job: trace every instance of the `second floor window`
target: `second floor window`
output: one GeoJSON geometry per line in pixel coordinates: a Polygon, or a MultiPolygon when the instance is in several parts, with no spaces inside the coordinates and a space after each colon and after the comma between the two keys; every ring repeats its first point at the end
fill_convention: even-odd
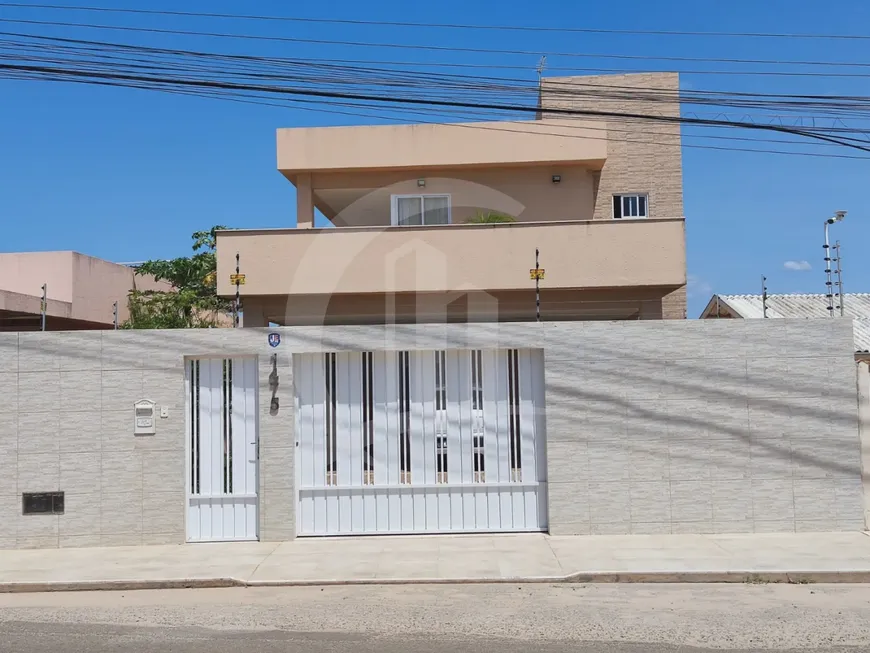
{"type": "Polygon", "coordinates": [[[644,194],[626,194],[624,195],[614,195],[613,200],[613,219],[632,218],[648,218],[648,196],[644,194]]]}
{"type": "Polygon", "coordinates": [[[449,224],[450,220],[450,195],[392,195],[391,224],[400,226],[449,224]]]}

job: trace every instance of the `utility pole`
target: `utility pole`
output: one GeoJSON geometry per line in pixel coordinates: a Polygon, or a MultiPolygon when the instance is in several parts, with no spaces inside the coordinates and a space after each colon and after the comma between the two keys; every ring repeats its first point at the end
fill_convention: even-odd
{"type": "Polygon", "coordinates": [[[761,276],[762,290],[762,300],[763,314],[763,318],[768,318],[768,313],[767,300],[768,298],[766,282],[766,276],[761,276]]]}
{"type": "MultiPolygon", "coordinates": [[[[833,287],[834,285],[831,266],[832,259],[829,242],[829,226],[843,220],[846,215],[847,211],[836,211],[833,217],[828,218],[824,224],[824,255],[826,279],[826,297],[828,301],[827,309],[830,317],[834,317],[834,298],[833,287]]],[[[841,316],[842,314],[842,299],[841,302],[841,316]]]]}
{"type": "Polygon", "coordinates": [[[41,314],[41,332],[46,330],[47,299],[47,284],[43,284],[42,287],[41,314]]]}

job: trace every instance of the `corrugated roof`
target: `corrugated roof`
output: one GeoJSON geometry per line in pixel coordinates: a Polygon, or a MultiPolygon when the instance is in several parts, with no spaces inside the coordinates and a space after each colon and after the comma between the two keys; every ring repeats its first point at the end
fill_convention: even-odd
{"type": "Polygon", "coordinates": [[[870,318],[857,318],[853,320],[854,332],[854,336],[856,351],[861,352],[870,352],[870,318]]]}
{"type": "MultiPolygon", "coordinates": [[[[772,294],[767,297],[768,318],[804,318],[829,317],[828,300],[824,294],[772,294]]],[[[742,317],[747,318],[763,318],[762,295],[719,295],[720,300],[724,302],[742,317]]],[[[855,318],[870,318],[870,293],[845,293],[844,310],[846,315],[855,318]]]]}
{"type": "MultiPolygon", "coordinates": [[[[774,294],[767,297],[767,318],[825,318],[829,316],[828,301],[824,294],[774,294]]],[[[870,293],[845,293],[844,309],[845,315],[853,318],[856,351],[870,352],[870,293]]],[[[719,300],[740,317],[751,319],[764,317],[762,299],[762,295],[719,295],[719,300]]],[[[711,305],[716,300],[714,296],[711,305]]]]}

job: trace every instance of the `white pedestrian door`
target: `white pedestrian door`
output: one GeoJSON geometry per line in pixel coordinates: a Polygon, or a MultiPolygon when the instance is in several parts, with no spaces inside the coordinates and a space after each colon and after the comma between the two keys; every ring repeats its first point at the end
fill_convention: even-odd
{"type": "Polygon", "coordinates": [[[544,418],[543,353],[539,350],[482,350],[347,352],[294,355],[297,427],[298,535],[340,535],[347,534],[540,531],[547,529],[544,418]]]}
{"type": "Polygon", "coordinates": [[[257,455],[257,399],[258,377],[257,362],[255,358],[205,359],[190,359],[186,361],[187,445],[187,540],[191,542],[249,540],[257,540],[258,534],[257,455]]]}

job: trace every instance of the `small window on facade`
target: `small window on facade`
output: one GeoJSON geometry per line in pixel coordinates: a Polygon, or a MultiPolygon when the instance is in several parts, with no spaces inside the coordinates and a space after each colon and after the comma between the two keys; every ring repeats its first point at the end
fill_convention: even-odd
{"type": "Polygon", "coordinates": [[[402,226],[448,224],[450,220],[450,195],[393,195],[392,200],[392,224],[402,226]]]}
{"type": "Polygon", "coordinates": [[[22,496],[22,511],[24,515],[37,514],[64,514],[64,492],[49,492],[47,493],[24,493],[22,496]]]}
{"type": "Polygon", "coordinates": [[[632,218],[644,218],[648,217],[648,196],[644,194],[614,195],[613,200],[613,219],[632,218]]]}

